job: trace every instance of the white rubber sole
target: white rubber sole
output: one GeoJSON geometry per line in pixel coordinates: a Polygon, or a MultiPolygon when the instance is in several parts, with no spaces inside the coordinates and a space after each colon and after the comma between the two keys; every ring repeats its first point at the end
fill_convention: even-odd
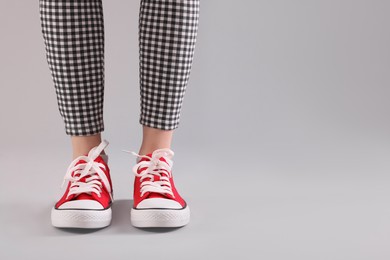
{"type": "Polygon", "coordinates": [[[140,228],[151,227],[179,227],[184,226],[188,224],[190,220],[190,210],[187,204],[186,208],[180,209],[136,209],[132,208],[130,213],[131,219],[131,224],[136,227],[142,227],[140,228]]]}
{"type": "Polygon", "coordinates": [[[112,217],[112,212],[111,208],[103,210],[85,210],[77,209],[73,210],[69,209],[64,209],[60,210],[53,208],[51,212],[51,217],[52,225],[56,227],[63,228],[84,228],[89,229],[98,228],[102,228],[110,225],[112,217]]]}

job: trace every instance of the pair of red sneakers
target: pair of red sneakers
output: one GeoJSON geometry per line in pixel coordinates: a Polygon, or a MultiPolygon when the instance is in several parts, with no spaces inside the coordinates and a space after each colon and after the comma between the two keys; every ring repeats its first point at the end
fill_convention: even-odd
{"type": "MultiPolygon", "coordinates": [[[[110,225],[112,217],[113,191],[109,168],[107,164],[108,157],[100,153],[107,147],[108,143],[105,139],[100,144],[89,151],[88,155],[77,157],[69,166],[64,179],[68,184],[65,193],[52,209],[51,215],[52,225],[56,227],[67,228],[102,228],[110,225]]],[[[135,175],[134,186],[134,202],[130,213],[132,225],[138,227],[179,227],[188,224],[190,217],[190,209],[175,187],[172,175],[172,158],[174,154],[172,150],[165,148],[156,150],[152,154],[140,155],[134,153],[137,157],[137,162],[132,169],[135,175]]]]}

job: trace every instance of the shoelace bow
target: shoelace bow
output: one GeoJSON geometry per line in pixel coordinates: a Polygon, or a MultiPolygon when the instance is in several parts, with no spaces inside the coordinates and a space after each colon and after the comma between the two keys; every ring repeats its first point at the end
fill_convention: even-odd
{"type": "Polygon", "coordinates": [[[67,198],[72,194],[78,195],[82,193],[88,193],[86,194],[95,193],[99,197],[101,197],[102,187],[102,182],[107,189],[111,199],[113,202],[113,198],[111,192],[111,186],[107,177],[102,168],[105,169],[104,164],[96,162],[95,159],[99,156],[102,151],[108,144],[108,143],[105,139],[98,147],[92,148],[89,152],[87,156],[80,156],[73,160],[69,166],[65,175],[63,185],[62,183],[62,187],[66,181],[70,181],[71,184],[67,198]],[[76,164],[81,160],[85,161],[85,163],[76,164]],[[85,177],[85,181],[79,181],[86,176],[91,176],[86,178],[85,177]]]}
{"type": "Polygon", "coordinates": [[[154,192],[162,194],[168,194],[174,197],[169,179],[171,176],[171,170],[173,163],[171,159],[175,153],[167,147],[162,149],[158,149],[153,152],[151,157],[146,155],[140,155],[136,153],[131,151],[123,150],[125,152],[131,153],[137,157],[137,164],[135,164],[132,170],[136,177],[140,177],[141,185],[141,197],[147,192],[154,192]],[[139,173],[138,174],[138,169],[147,167],[139,173]],[[159,160],[162,156],[166,161],[166,162],[159,160]],[[141,161],[140,162],[141,158],[147,158],[148,160],[141,161]],[[158,176],[160,180],[155,180],[154,176],[158,176]]]}

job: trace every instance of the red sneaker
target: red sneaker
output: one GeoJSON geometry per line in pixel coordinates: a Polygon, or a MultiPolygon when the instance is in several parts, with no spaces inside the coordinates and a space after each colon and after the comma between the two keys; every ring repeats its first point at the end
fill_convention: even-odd
{"type": "Polygon", "coordinates": [[[166,148],[156,150],[151,154],[143,155],[133,154],[137,156],[137,164],[132,168],[135,175],[134,186],[134,203],[131,212],[131,222],[134,227],[179,227],[188,224],[190,219],[190,211],[189,207],[180,195],[175,187],[172,175],[172,169],[173,162],[171,159],[174,154],[172,150],[166,148]]]}
{"type": "Polygon", "coordinates": [[[101,228],[110,225],[112,216],[111,206],[113,201],[112,193],[112,184],[107,163],[103,158],[104,155],[99,155],[108,144],[108,142],[104,140],[101,144],[91,149],[87,156],[81,156],[72,161],[65,176],[64,181],[68,180],[68,186],[62,198],[57,202],[52,210],[51,215],[52,225],[56,227],[69,228],[101,228]]]}

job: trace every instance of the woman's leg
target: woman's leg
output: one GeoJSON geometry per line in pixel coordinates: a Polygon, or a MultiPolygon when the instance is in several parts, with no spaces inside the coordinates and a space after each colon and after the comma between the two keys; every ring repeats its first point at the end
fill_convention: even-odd
{"type": "Polygon", "coordinates": [[[170,148],[173,130],[178,127],[181,107],[189,77],[193,59],[199,18],[199,0],[141,0],[139,23],[140,73],[141,111],[139,123],[143,125],[143,139],[139,154],[147,154],[159,148],[170,148]]]}
{"type": "Polygon", "coordinates": [[[87,153],[93,147],[98,145],[101,141],[100,132],[104,131],[103,116],[104,78],[104,31],[103,8],[101,0],[39,0],[42,33],[44,39],[47,60],[55,87],[59,111],[64,121],[66,134],[70,135],[72,139],[73,154],[74,158],[87,153]]]}
{"type": "Polygon", "coordinates": [[[108,143],[101,140],[100,132],[104,130],[103,119],[104,71],[104,37],[103,8],[101,0],[39,0],[42,31],[46,49],[46,55],[56,91],[59,111],[64,121],[66,134],[71,136],[74,159],[69,166],[64,179],[68,180],[66,189],[63,195],[54,206],[51,212],[52,225],[56,227],[79,228],[100,228],[108,226],[111,222],[112,214],[112,184],[106,156],[100,156],[108,143]]]}

